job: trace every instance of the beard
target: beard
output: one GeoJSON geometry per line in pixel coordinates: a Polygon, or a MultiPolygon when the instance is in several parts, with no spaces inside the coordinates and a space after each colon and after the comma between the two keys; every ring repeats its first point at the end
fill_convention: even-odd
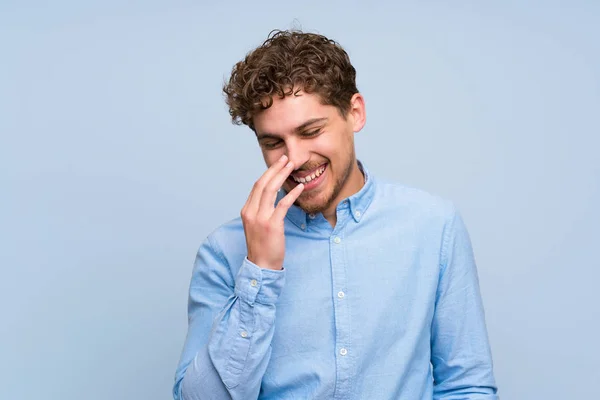
{"type": "MultiPolygon", "coordinates": [[[[356,162],[353,150],[347,162],[341,169],[341,173],[336,176],[330,175],[328,176],[334,180],[333,184],[315,193],[307,192],[301,194],[294,204],[301,208],[307,213],[314,214],[322,212],[330,207],[337,198],[344,187],[349,180],[353,167],[356,162]]],[[[328,172],[331,173],[331,164],[328,159],[328,172]]]]}

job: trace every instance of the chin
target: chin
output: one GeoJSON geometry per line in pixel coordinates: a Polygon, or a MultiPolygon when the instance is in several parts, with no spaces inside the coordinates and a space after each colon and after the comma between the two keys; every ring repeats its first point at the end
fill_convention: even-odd
{"type": "Polygon", "coordinates": [[[311,213],[315,214],[323,211],[327,209],[328,205],[328,201],[324,200],[321,196],[314,198],[303,199],[302,194],[298,200],[297,198],[296,205],[303,209],[307,213],[311,213]]]}
{"type": "Polygon", "coordinates": [[[316,214],[324,211],[325,209],[324,205],[306,204],[305,204],[299,203],[301,204],[297,204],[302,210],[308,214],[316,214]]]}

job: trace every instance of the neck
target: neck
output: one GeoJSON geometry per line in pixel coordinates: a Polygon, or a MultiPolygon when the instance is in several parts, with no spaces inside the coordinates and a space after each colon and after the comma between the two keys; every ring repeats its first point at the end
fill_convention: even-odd
{"type": "Polygon", "coordinates": [[[365,185],[365,178],[359,167],[357,162],[355,161],[348,180],[338,195],[329,208],[323,211],[323,215],[333,228],[335,227],[337,220],[337,212],[336,214],[337,207],[341,201],[357,193],[365,185]]]}

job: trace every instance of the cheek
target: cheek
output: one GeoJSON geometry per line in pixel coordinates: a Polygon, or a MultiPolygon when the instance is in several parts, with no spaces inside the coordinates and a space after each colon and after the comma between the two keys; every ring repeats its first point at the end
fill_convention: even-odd
{"type": "Polygon", "coordinates": [[[347,157],[348,150],[352,148],[353,144],[351,138],[343,133],[339,133],[339,135],[335,138],[331,138],[321,143],[318,148],[321,154],[334,161],[347,157]]]}
{"type": "Polygon", "coordinates": [[[316,153],[319,153],[323,155],[329,157],[334,157],[337,152],[339,151],[340,147],[343,143],[339,136],[332,132],[320,136],[314,140],[311,144],[311,150],[316,153]]]}

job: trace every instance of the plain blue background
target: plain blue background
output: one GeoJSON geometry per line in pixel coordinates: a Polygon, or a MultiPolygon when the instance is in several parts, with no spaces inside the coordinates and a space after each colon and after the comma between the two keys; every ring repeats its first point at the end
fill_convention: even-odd
{"type": "Polygon", "coordinates": [[[0,317],[0,399],[168,399],[186,330],[187,289],[196,250],[206,235],[220,224],[238,215],[253,182],[265,169],[251,130],[231,125],[220,90],[234,63],[263,41],[271,29],[297,27],[329,35],[346,47],[358,72],[358,86],[367,99],[368,123],[357,137],[357,154],[374,174],[433,192],[456,201],[470,230],[477,258],[497,378],[502,399],[551,400],[594,399],[600,374],[598,281],[600,277],[599,245],[600,201],[600,5],[597,1],[407,2],[227,2],[219,6],[211,2],[107,1],[2,1],[0,5],[0,317]]]}

